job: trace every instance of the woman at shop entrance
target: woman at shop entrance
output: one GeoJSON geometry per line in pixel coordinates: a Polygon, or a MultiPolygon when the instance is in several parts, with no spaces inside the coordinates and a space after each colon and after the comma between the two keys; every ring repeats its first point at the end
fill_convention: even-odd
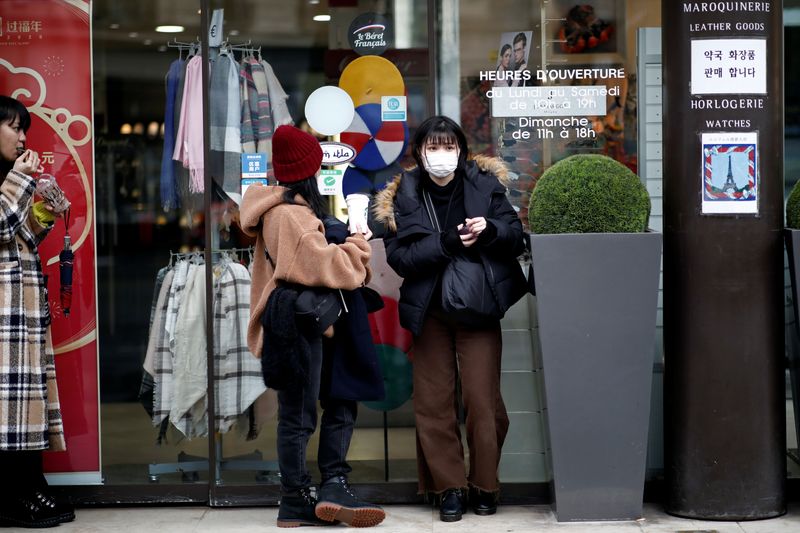
{"type": "MultiPolygon", "coordinates": [[[[505,187],[497,180],[508,174],[505,165],[499,159],[480,157],[468,161],[468,149],[465,135],[457,124],[447,117],[435,116],[420,124],[413,139],[412,153],[418,167],[401,174],[378,195],[375,202],[376,219],[385,223],[388,233],[384,237],[388,264],[403,278],[399,307],[401,325],[413,333],[413,382],[416,425],[419,492],[437,494],[441,521],[459,521],[466,508],[467,500],[477,515],[490,515],[496,512],[499,491],[498,464],[509,421],[500,390],[501,353],[502,349],[499,319],[489,320],[477,327],[464,323],[442,309],[442,273],[455,256],[468,256],[495,272],[495,294],[510,285],[498,273],[521,269],[516,259],[524,250],[523,230],[520,220],[505,196],[505,187]],[[469,451],[469,473],[465,472],[464,455],[459,426],[457,387],[459,380],[466,418],[466,428],[469,451]]],[[[475,278],[470,285],[481,285],[485,280],[475,278]]]]}
{"type": "Polygon", "coordinates": [[[50,527],[75,519],[74,509],[58,502],[49,494],[42,467],[42,450],[65,450],[65,443],[56,383],[54,354],[50,332],[50,317],[38,249],[38,245],[53,226],[55,218],[51,208],[41,201],[33,202],[38,174],[42,172],[39,154],[26,146],[26,134],[32,119],[23,104],[12,98],[0,94],[0,239],[0,473],[0,527],[9,526],[37,528],[50,527]]]}
{"type": "MultiPolygon", "coordinates": [[[[328,392],[321,397],[323,410],[320,427],[318,459],[322,482],[315,500],[310,491],[311,479],[306,466],[306,448],[317,422],[317,402],[321,389],[330,391],[327,383],[321,384],[323,361],[323,342],[320,334],[299,334],[294,342],[280,344],[281,350],[273,339],[286,336],[295,326],[295,304],[287,287],[325,287],[333,289],[355,290],[369,281],[371,248],[367,240],[371,235],[367,228],[359,228],[341,244],[327,243],[323,220],[327,216],[325,204],[318,190],[316,177],[321,167],[322,149],[314,137],[291,126],[279,126],[273,137],[273,170],[279,186],[251,186],[244,194],[240,214],[243,231],[257,238],[253,267],[251,293],[251,313],[248,331],[248,344],[252,352],[262,356],[262,367],[267,368],[275,358],[298,358],[304,375],[290,385],[277,384],[279,405],[277,443],[282,495],[277,520],[278,527],[328,525],[339,521],[358,527],[378,525],[386,515],[379,506],[358,500],[348,482],[347,475],[351,470],[346,459],[357,411],[358,392],[354,390],[336,397],[328,392]],[[271,333],[277,323],[278,334],[271,333]]],[[[348,334],[340,319],[333,326],[333,337],[348,334]]]]}

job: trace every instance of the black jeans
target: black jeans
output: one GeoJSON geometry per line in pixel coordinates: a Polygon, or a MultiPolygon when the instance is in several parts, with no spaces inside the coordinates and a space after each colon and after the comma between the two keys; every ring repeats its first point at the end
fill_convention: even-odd
{"type": "MultiPolygon", "coordinates": [[[[317,401],[319,394],[322,363],[322,338],[308,339],[311,347],[311,362],[309,370],[309,383],[305,387],[278,392],[279,411],[278,415],[277,448],[282,488],[283,492],[292,492],[311,485],[311,477],[306,466],[306,451],[309,439],[316,429],[317,419],[317,401]]],[[[331,477],[348,474],[351,470],[346,458],[353,432],[354,425],[357,414],[357,402],[351,400],[327,399],[322,402],[323,412],[321,419],[318,455],[317,460],[323,482],[331,477]]]]}

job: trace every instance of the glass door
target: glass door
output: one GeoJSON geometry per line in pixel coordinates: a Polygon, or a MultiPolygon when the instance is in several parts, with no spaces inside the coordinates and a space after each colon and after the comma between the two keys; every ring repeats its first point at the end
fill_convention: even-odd
{"type": "MultiPolygon", "coordinates": [[[[215,371],[217,480],[212,502],[277,502],[279,486],[276,445],[276,391],[264,390],[260,375],[260,364],[245,347],[248,289],[239,291],[238,318],[227,312],[237,291],[248,283],[255,239],[240,230],[238,204],[244,191],[256,183],[275,184],[272,160],[271,136],[277,127],[289,123],[315,136],[322,142],[355,143],[351,122],[380,120],[381,96],[399,96],[406,102],[407,116],[379,134],[381,124],[368,123],[372,133],[362,141],[376,153],[371,161],[324,165],[318,185],[333,215],[347,221],[347,193],[356,191],[371,194],[398,173],[401,165],[411,161],[406,147],[417,125],[433,111],[430,103],[428,4],[425,0],[284,2],[211,1],[209,14],[220,40],[211,46],[211,83],[210,87],[212,172],[211,236],[214,252],[214,301],[215,371]],[[215,110],[222,107],[226,89],[220,78],[238,71],[243,115],[238,146],[225,144],[215,134],[215,110]],[[352,102],[352,114],[338,130],[326,130],[324,122],[342,120],[337,106],[323,98],[313,105],[321,87],[334,88],[352,102]],[[361,55],[356,50],[368,40],[370,53],[361,55]],[[380,154],[375,149],[384,140],[388,149],[380,154]],[[237,390],[236,403],[230,402],[230,388],[237,390]],[[232,323],[239,336],[228,335],[232,323]],[[258,83],[267,79],[266,92],[258,83]],[[216,157],[225,165],[214,166],[216,157]]],[[[394,303],[371,317],[373,336],[384,375],[386,397],[380,401],[359,403],[357,421],[348,456],[353,484],[370,486],[364,494],[380,491],[383,500],[401,497],[414,499],[416,475],[413,414],[411,404],[410,336],[399,328],[396,300],[400,281],[382,259],[382,240],[372,240],[375,288],[394,303]],[[390,496],[393,486],[402,486],[395,496],[390,496]]],[[[316,464],[319,430],[312,437],[307,452],[309,470],[316,484],[320,475],[316,464]]]]}
{"type": "Polygon", "coordinates": [[[103,482],[135,500],[150,499],[206,500],[210,478],[208,458],[208,420],[205,336],[205,201],[210,192],[203,187],[204,152],[202,143],[203,117],[201,58],[201,6],[197,0],[122,2],[100,0],[92,2],[97,231],[98,331],[99,338],[102,459],[103,482]]]}

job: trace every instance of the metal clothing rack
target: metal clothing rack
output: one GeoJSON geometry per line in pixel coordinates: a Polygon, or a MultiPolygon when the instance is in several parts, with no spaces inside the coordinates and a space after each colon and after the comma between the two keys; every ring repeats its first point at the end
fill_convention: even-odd
{"type": "Polygon", "coordinates": [[[177,41],[174,37],[173,40],[166,43],[167,48],[174,48],[178,49],[181,53],[185,50],[189,51],[196,54],[200,52],[201,44],[199,38],[192,42],[185,42],[177,41]]]}
{"type": "Polygon", "coordinates": [[[255,47],[252,46],[252,41],[248,39],[246,43],[239,43],[233,44],[226,40],[222,42],[220,48],[224,50],[246,52],[252,54],[259,54],[260,57],[261,50],[261,46],[255,47]]]}
{"type": "MultiPolygon", "coordinates": [[[[246,257],[240,254],[247,254],[248,259],[252,257],[255,248],[251,246],[249,247],[212,249],[211,254],[236,254],[240,259],[244,259],[246,257]]],[[[205,251],[201,250],[186,252],[174,252],[170,250],[170,259],[169,264],[172,265],[174,261],[179,260],[196,258],[203,259],[205,251]]]]}
{"type": "MultiPolygon", "coordinates": [[[[277,461],[264,461],[261,451],[256,449],[252,453],[227,458],[223,457],[223,435],[216,431],[214,435],[217,459],[215,468],[218,480],[222,471],[256,471],[255,480],[259,482],[269,482],[276,483],[279,476],[279,470],[277,461]]],[[[195,482],[199,480],[199,472],[209,470],[210,466],[207,458],[187,454],[182,451],[178,454],[176,462],[164,463],[152,463],[148,465],[148,478],[151,483],[158,483],[161,475],[181,472],[183,482],[195,482]]],[[[203,258],[203,251],[181,252],[170,252],[170,265],[176,260],[196,258],[203,258]]],[[[213,249],[211,253],[230,253],[241,254],[246,253],[252,256],[253,247],[243,247],[245,248],[213,249]]]]}

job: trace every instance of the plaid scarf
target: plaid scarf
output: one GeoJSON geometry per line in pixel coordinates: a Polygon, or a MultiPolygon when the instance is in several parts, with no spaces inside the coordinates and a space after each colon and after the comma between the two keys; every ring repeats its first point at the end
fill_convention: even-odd
{"type": "Polygon", "coordinates": [[[268,141],[273,135],[273,124],[271,114],[270,97],[266,73],[261,63],[251,56],[244,59],[240,71],[240,75],[242,102],[242,119],[241,123],[242,139],[242,151],[246,153],[268,153],[268,141]]]}
{"type": "Polygon", "coordinates": [[[215,329],[214,364],[216,413],[215,412],[216,431],[227,432],[241,416],[266,389],[261,374],[259,361],[249,350],[246,343],[247,328],[249,317],[250,293],[251,280],[247,268],[240,264],[232,261],[225,261],[216,268],[221,272],[215,285],[214,296],[214,325],[215,329]]]}
{"type": "MultiPolygon", "coordinates": [[[[206,435],[208,431],[208,412],[205,375],[203,370],[186,373],[187,364],[204,367],[205,351],[198,348],[187,349],[186,343],[197,336],[198,324],[204,329],[204,310],[187,314],[187,308],[197,308],[196,301],[204,298],[204,268],[188,261],[180,261],[165,276],[156,300],[152,320],[145,366],[152,368],[154,386],[152,420],[154,426],[162,425],[161,440],[166,419],[185,437],[192,438],[206,435]]],[[[246,343],[247,324],[249,319],[250,273],[243,265],[224,259],[214,270],[214,324],[215,330],[214,363],[216,412],[214,429],[225,433],[248,412],[251,405],[266,389],[261,376],[260,363],[249,350],[246,343]]]]}
{"type": "Polygon", "coordinates": [[[221,53],[211,64],[209,106],[211,175],[225,192],[241,193],[240,179],[241,173],[241,109],[239,85],[239,68],[234,59],[227,53],[221,53]]]}

